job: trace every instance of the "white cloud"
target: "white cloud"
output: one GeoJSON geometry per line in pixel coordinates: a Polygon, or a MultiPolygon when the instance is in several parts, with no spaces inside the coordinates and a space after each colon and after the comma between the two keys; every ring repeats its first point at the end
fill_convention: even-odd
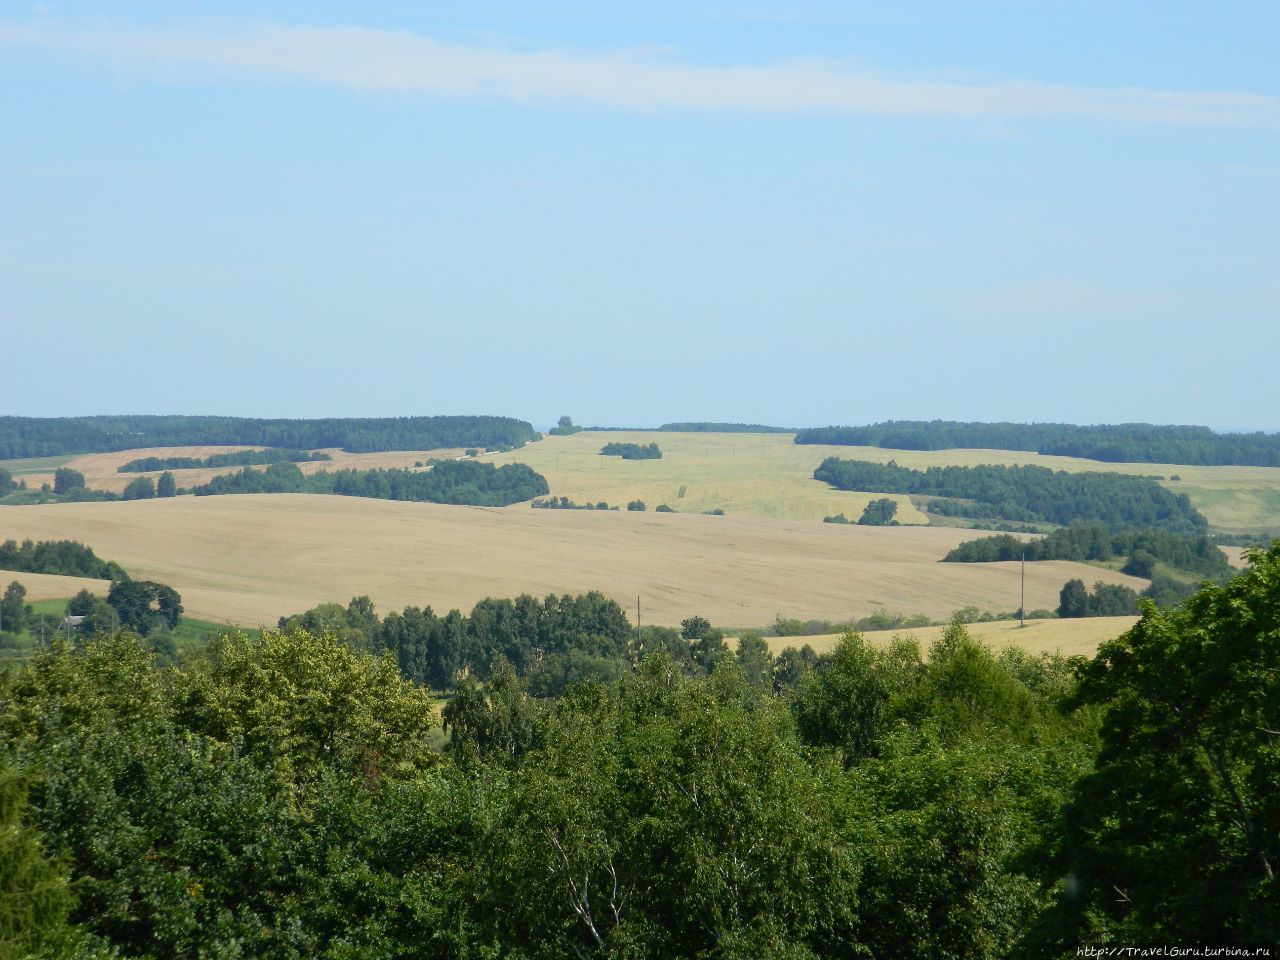
{"type": "Polygon", "coordinates": [[[68,51],[132,70],[208,70],[344,88],[541,104],[582,104],[625,110],[679,109],[750,112],[810,112],[870,116],[941,118],[1083,118],[1124,123],[1280,128],[1280,97],[1244,93],[1089,87],[1026,81],[963,83],[902,79],[862,72],[834,62],[796,61],[740,66],[692,66],[627,52],[597,55],[557,52],[519,52],[445,43],[407,32],[350,27],[257,26],[236,31],[156,30],[55,30],[0,24],[0,46],[68,51]]]}

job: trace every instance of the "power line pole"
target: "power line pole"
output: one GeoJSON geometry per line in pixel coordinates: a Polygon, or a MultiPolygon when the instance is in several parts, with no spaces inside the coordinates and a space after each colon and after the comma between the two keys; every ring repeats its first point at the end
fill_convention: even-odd
{"type": "Polygon", "coordinates": [[[637,620],[636,624],[637,638],[637,643],[639,643],[641,638],[641,614],[640,597],[638,594],[636,603],[637,613],[637,620]]]}

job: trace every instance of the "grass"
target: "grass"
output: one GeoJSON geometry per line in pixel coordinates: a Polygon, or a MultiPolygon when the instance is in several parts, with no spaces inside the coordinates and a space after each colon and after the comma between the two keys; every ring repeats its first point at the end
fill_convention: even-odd
{"type": "MultiPolygon", "coordinates": [[[[3,510],[4,536],[40,539],[78,538],[137,577],[173,584],[193,619],[258,626],[327,601],[345,602],[354,595],[369,594],[383,613],[409,604],[468,609],[481,598],[601,590],[631,612],[640,594],[644,623],[673,626],[694,613],[720,624],[768,626],[778,616],[848,622],[883,608],[915,611],[940,620],[963,606],[1002,611],[1018,606],[1018,564],[944,564],[937,561],[972,532],[932,527],[860,527],[736,516],[475,508],[299,494],[240,496],[34,506],[3,510]]],[[[1145,586],[1144,581],[1070,562],[1045,562],[1028,566],[1026,599],[1030,608],[1056,607],[1061,584],[1072,577],[1145,586]]],[[[59,577],[42,595],[65,598],[90,581],[77,581],[72,589],[59,577]]],[[[42,576],[14,574],[37,597],[42,576]]]]}
{"type": "MultiPolygon", "coordinates": [[[[1162,477],[1162,485],[1186,495],[1216,528],[1231,532],[1280,531],[1280,467],[1203,467],[1157,464],[1116,464],[1022,452],[987,450],[902,451],[878,448],[793,444],[791,434],[605,433],[585,431],[568,437],[550,437],[522,449],[491,457],[497,462],[526,462],[548,478],[553,496],[565,495],[578,502],[600,501],[624,505],[632,499],[643,499],[650,509],[663,502],[683,512],[701,512],[717,507],[734,514],[815,521],[839,513],[856,520],[866,503],[880,495],[835,491],[812,479],[812,471],[828,456],[883,462],[893,461],[915,469],[949,465],[1033,464],[1070,472],[1099,471],[1162,477]],[[602,444],[612,441],[658,443],[665,457],[656,461],[625,461],[597,455],[602,444]]],[[[894,497],[899,503],[898,519],[905,523],[924,523],[929,519],[904,497],[894,497]]]]}

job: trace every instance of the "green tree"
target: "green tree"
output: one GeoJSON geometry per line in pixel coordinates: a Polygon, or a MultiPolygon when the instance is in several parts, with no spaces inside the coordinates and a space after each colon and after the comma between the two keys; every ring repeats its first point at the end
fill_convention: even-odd
{"type": "Polygon", "coordinates": [[[149,499],[157,497],[156,483],[148,476],[140,476],[130,481],[125,488],[122,495],[122,499],[127,500],[149,499]]]}
{"type": "Polygon", "coordinates": [[[176,495],[177,490],[175,478],[171,472],[165,470],[158,479],[156,486],[156,496],[163,498],[172,497],[176,495]]]}
{"type": "Polygon", "coordinates": [[[771,691],[773,686],[773,672],[774,662],[767,642],[754,632],[746,632],[739,637],[735,655],[737,664],[748,687],[757,692],[762,693],[771,691]]]}
{"type": "Polygon", "coordinates": [[[82,473],[70,468],[62,467],[55,470],[53,492],[60,495],[65,494],[73,490],[85,488],[85,479],[82,473]]]}
{"type": "Polygon", "coordinates": [[[1088,616],[1088,592],[1083,581],[1079,579],[1073,579],[1065,583],[1060,592],[1060,600],[1057,611],[1060,618],[1076,618],[1088,616]]]}
{"type": "Polygon", "coordinates": [[[856,853],[837,828],[841,786],[828,769],[808,766],[782,709],[770,701],[747,707],[740,673],[727,663],[706,679],[686,680],[667,658],[655,654],[613,689],[587,684],[560,702],[545,745],[529,754],[484,804],[501,812],[467,887],[479,927],[508,950],[546,957],[810,957],[855,953],[856,853]]]}
{"type": "Polygon", "coordinates": [[[862,514],[857,522],[860,525],[896,525],[895,516],[898,506],[897,502],[891,498],[879,498],[868,503],[865,507],[862,514]]]}
{"type": "Polygon", "coordinates": [[[46,855],[40,835],[28,822],[27,785],[17,771],[7,762],[0,762],[0,960],[8,960],[43,955],[42,950],[62,938],[73,899],[63,870],[46,855]]]}
{"type": "Polygon", "coordinates": [[[7,586],[0,602],[0,629],[13,633],[19,633],[24,630],[28,619],[31,613],[31,607],[25,604],[26,588],[21,583],[14,581],[7,586]]]}
{"type": "Polygon", "coordinates": [[[113,583],[108,591],[107,602],[116,612],[121,626],[145,637],[158,626],[162,625],[172,629],[177,626],[183,609],[180,595],[171,587],[151,581],[120,580],[113,583]]]}
{"type": "Polygon", "coordinates": [[[1068,812],[1056,867],[1072,881],[1064,886],[1049,929],[1060,943],[1098,942],[1107,939],[1135,942],[1276,943],[1280,936],[1280,728],[1280,543],[1249,555],[1250,568],[1223,586],[1206,585],[1179,608],[1163,611],[1146,604],[1140,622],[1118,639],[1104,644],[1082,674],[1079,702],[1106,709],[1096,769],[1080,782],[1068,812]]]}

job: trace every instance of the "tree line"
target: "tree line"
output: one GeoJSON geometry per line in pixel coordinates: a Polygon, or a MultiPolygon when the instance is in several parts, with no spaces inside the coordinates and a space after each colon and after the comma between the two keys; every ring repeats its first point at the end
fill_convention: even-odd
{"type": "Polygon", "coordinates": [[[484,599],[466,615],[455,609],[439,616],[429,607],[408,607],[380,618],[368,597],[353,598],[346,608],[332,602],[279,620],[280,629],[298,628],[314,633],[329,633],[364,651],[391,654],[405,678],[437,690],[451,690],[463,674],[486,680],[495,662],[506,662],[539,693],[548,696],[590,676],[612,680],[629,664],[636,632],[617,603],[596,592],[579,595],[550,596],[542,600],[526,594],[514,599],[484,599]]]}
{"type": "Polygon", "coordinates": [[[1198,465],[1233,465],[1280,466],[1280,434],[1254,433],[1215,433],[1209,427],[1141,424],[1096,425],[992,423],[937,421],[889,421],[861,427],[830,427],[802,429],[796,432],[795,443],[870,446],[905,450],[994,449],[1024,451],[1113,462],[1135,462],[1198,465]]]}
{"type": "Polygon", "coordinates": [[[119,564],[98,558],[91,548],[75,540],[41,541],[26,539],[20,543],[11,539],[0,543],[0,569],[18,572],[35,573],[109,580],[127,579],[127,575],[119,564]]]}
{"type": "Polygon", "coordinates": [[[1232,572],[1226,556],[1209,536],[1187,536],[1160,530],[1111,530],[1103,525],[1074,525],[1058,529],[1043,537],[1024,541],[1007,533],[963,542],[944,556],[943,562],[975,562],[1064,560],[1083,562],[1105,562],[1120,558],[1128,558],[1122,572],[1150,579],[1157,562],[1179,570],[1201,574],[1208,578],[1225,580],[1232,572]]]}
{"type": "MultiPolygon", "coordinates": [[[[0,872],[0,950],[47,957],[481,957],[705,958],[995,958],[1075,955],[1081,945],[1276,943],[1280,938],[1280,814],[1273,716],[1277,693],[1280,545],[1224,586],[1206,586],[1177,611],[1146,610],[1136,626],[1086,661],[988,650],[957,623],[926,651],[908,640],[873,646],[852,633],[818,662],[793,657],[794,681],[779,693],[766,680],[770,654],[752,642],[691,672],[662,650],[645,652],[613,681],[584,680],[554,698],[533,697],[510,665],[499,662],[480,685],[466,676],[444,712],[444,754],[430,693],[402,676],[394,660],[294,626],[252,637],[229,633],[183,667],[164,669],[135,637],[104,635],[39,651],[31,670],[0,676],[0,836],[6,869],[0,872]]],[[[715,632],[687,623],[701,651],[715,632]]]]}
{"type": "MultiPolygon", "coordinates": [[[[1082,522],[1100,524],[1112,528],[1153,528],[1190,535],[1201,535],[1207,531],[1207,522],[1185,495],[1175,494],[1147,478],[1111,473],[1053,471],[1044,467],[992,465],[931,467],[923,471],[902,467],[891,461],[885,464],[831,457],[824,460],[813,476],[841,490],[921,495],[972,501],[1007,520],[1047,522],[1062,525],[1082,522]]],[[[934,509],[940,501],[931,501],[925,508],[934,509]]],[[[956,510],[966,509],[968,504],[953,504],[956,510]]]]}
{"type": "Polygon", "coordinates": [[[441,416],[386,418],[267,419],[209,416],[156,416],[148,415],[54,418],[0,417],[0,460],[81,453],[108,452],[144,447],[203,445],[245,445],[296,449],[337,448],[351,452],[430,449],[453,447],[515,448],[539,437],[527,421],[492,416],[441,416]]]}
{"type": "Polygon", "coordinates": [[[545,478],[525,464],[511,463],[499,467],[489,462],[464,460],[438,462],[428,470],[385,469],[324,471],[306,477],[297,465],[290,462],[272,464],[262,471],[246,467],[240,472],[212,478],[208,483],[190,488],[196,496],[259,493],[313,493],[407,501],[488,506],[504,506],[545,495],[550,491],[545,478]]]}
{"type": "Polygon", "coordinates": [[[331,455],[322,451],[270,448],[269,449],[215,453],[203,458],[193,457],[148,457],[131,460],[117,468],[117,472],[153,472],[165,470],[231,466],[264,465],[282,462],[308,462],[333,460],[331,455]]]}

